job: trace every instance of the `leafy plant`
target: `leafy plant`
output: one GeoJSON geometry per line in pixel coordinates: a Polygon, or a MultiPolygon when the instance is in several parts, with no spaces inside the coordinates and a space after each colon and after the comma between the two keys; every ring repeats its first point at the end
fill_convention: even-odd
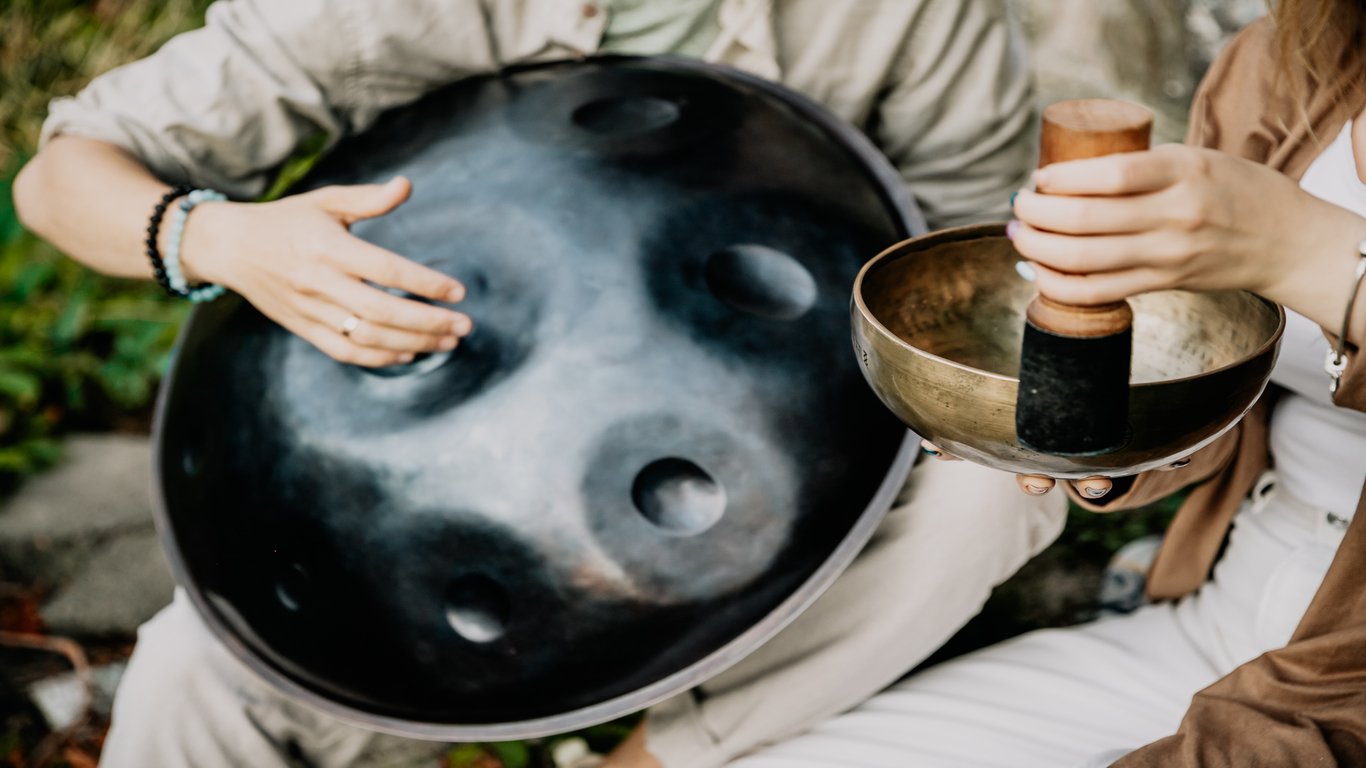
{"type": "Polygon", "coordinates": [[[1160,534],[1165,531],[1186,493],[1180,492],[1140,508],[1109,513],[1094,513],[1070,504],[1067,526],[1055,546],[1063,548],[1070,553],[1103,563],[1125,544],[1152,534],[1160,534]]]}
{"type": "Polygon", "coordinates": [[[11,185],[23,161],[33,153],[49,98],[73,93],[96,74],[149,53],[172,35],[201,23],[207,0],[99,0],[11,0],[0,5],[0,200],[0,494],[22,477],[52,464],[60,454],[56,437],[68,429],[145,428],[149,407],[185,307],[161,297],[153,285],[102,277],[71,261],[21,227],[14,210],[11,185]]]}
{"type": "Polygon", "coordinates": [[[133,426],[145,423],[145,415],[185,308],[162,299],[152,286],[103,278],[62,256],[55,249],[18,226],[9,197],[9,179],[0,198],[0,489],[22,476],[48,466],[60,454],[53,438],[64,429],[133,426]]]}

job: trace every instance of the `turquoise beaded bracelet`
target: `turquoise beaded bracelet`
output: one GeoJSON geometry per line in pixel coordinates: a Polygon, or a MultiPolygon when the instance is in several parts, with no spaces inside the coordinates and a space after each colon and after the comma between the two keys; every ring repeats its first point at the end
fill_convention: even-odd
{"type": "Polygon", "coordinates": [[[196,303],[203,303],[211,301],[222,295],[226,291],[221,285],[206,283],[189,284],[183,274],[180,257],[181,247],[185,224],[189,214],[197,204],[204,202],[225,201],[227,197],[219,192],[209,189],[196,189],[189,192],[174,209],[168,232],[166,252],[164,258],[165,270],[169,285],[174,293],[196,303]]]}

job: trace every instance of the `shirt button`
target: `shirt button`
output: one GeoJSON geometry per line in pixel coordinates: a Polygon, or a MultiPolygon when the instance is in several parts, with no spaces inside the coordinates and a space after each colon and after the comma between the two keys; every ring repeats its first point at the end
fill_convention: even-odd
{"type": "Polygon", "coordinates": [[[599,7],[593,3],[585,3],[581,9],[582,16],[586,19],[591,19],[597,16],[599,12],[599,7]]]}

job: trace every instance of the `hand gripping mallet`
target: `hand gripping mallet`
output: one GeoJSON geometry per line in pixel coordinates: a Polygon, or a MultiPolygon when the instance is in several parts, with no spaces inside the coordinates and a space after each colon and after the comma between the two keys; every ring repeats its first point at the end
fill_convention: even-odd
{"type": "MultiPolygon", "coordinates": [[[[1022,347],[1016,410],[1016,427],[1018,442],[1036,451],[1060,455],[1095,455],[1117,450],[1126,440],[1132,344],[1132,311],[1126,300],[1091,306],[1074,306],[1036,296],[1028,307],[1022,347]]],[[[1149,149],[1152,114],[1140,106],[1116,100],[1084,99],[1056,103],[1043,110],[1040,167],[1057,162],[1149,149]]]]}

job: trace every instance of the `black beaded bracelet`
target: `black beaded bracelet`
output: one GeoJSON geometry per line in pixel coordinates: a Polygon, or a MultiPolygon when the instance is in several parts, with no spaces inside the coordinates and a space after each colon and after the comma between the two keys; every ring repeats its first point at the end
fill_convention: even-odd
{"type": "Polygon", "coordinates": [[[158,247],[158,239],[162,220],[168,207],[172,202],[193,190],[192,185],[179,185],[166,192],[155,206],[147,226],[146,235],[146,254],[151,263],[154,279],[171,296],[181,296],[172,286],[167,275],[164,262],[158,247]]]}

